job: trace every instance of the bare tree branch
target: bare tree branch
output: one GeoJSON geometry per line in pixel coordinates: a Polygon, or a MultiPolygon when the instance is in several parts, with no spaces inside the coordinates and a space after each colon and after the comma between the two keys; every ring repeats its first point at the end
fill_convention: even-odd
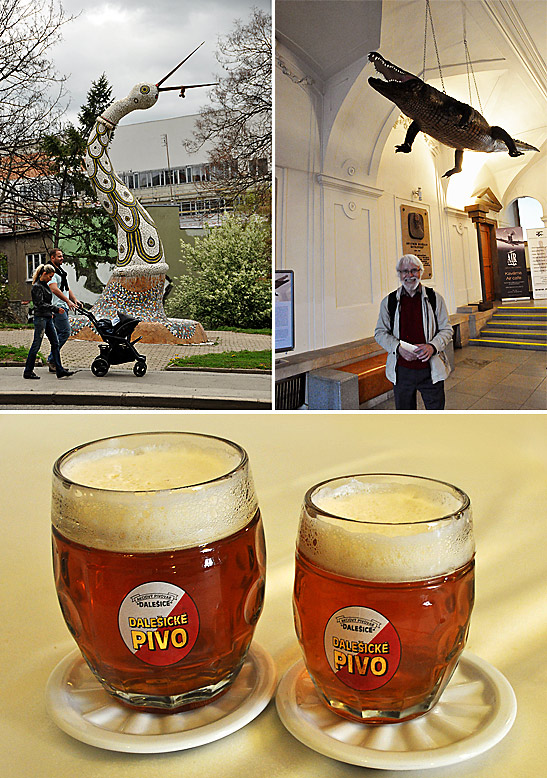
{"type": "Polygon", "coordinates": [[[217,59],[227,75],[217,76],[219,83],[210,93],[210,104],[201,108],[192,139],[184,144],[187,150],[195,152],[206,143],[213,144],[209,156],[212,180],[199,185],[211,192],[230,201],[251,193],[259,209],[270,209],[272,146],[272,65],[271,16],[255,7],[247,24],[237,20],[232,34],[219,40],[217,59]]]}
{"type": "MultiPolygon", "coordinates": [[[[66,16],[62,7],[53,0],[2,0],[0,7],[0,216],[25,214],[21,202],[21,187],[31,174],[38,175],[35,169],[44,159],[37,153],[40,137],[58,122],[64,111],[63,104],[65,77],[58,74],[48,56],[49,49],[60,40],[62,27],[73,18],[66,16]]],[[[36,220],[40,223],[40,213],[36,220]]]]}

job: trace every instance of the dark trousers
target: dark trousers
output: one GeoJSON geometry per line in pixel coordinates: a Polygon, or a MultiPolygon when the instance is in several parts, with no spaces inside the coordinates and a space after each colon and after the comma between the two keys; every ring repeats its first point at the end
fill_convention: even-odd
{"type": "Polygon", "coordinates": [[[444,380],[433,384],[431,380],[431,370],[429,365],[426,369],[412,369],[397,365],[396,370],[397,380],[394,389],[395,406],[397,410],[417,410],[417,392],[420,391],[426,410],[445,410],[444,380]]]}
{"type": "Polygon", "coordinates": [[[29,350],[28,356],[25,365],[24,372],[27,376],[33,372],[36,358],[45,333],[50,342],[53,361],[58,373],[63,370],[61,363],[57,333],[52,319],[38,316],[34,316],[34,336],[32,344],[29,350]]]}

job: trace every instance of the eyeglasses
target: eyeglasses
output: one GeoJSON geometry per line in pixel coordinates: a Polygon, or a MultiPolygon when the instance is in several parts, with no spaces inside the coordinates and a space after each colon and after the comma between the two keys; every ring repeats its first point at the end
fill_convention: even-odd
{"type": "Polygon", "coordinates": [[[404,277],[408,275],[417,276],[421,273],[421,269],[419,268],[412,268],[410,269],[406,269],[400,270],[398,271],[400,275],[404,277]]]}

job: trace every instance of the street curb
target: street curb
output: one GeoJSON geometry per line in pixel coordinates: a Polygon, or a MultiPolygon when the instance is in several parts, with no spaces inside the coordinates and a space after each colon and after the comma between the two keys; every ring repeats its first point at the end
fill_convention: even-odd
{"type": "Polygon", "coordinates": [[[262,375],[271,375],[273,370],[267,370],[236,368],[224,368],[218,367],[218,368],[198,366],[166,366],[165,371],[172,372],[180,371],[183,372],[204,372],[227,373],[236,373],[262,375]]]}
{"type": "MultiPolygon", "coordinates": [[[[195,367],[167,367],[157,371],[151,369],[147,372],[202,372],[225,373],[235,373],[261,375],[272,375],[272,370],[245,369],[223,368],[195,367]]],[[[3,360],[5,361],[0,361],[0,367],[19,367],[24,368],[25,362],[3,360]]],[[[88,367],[77,367],[73,370],[79,371],[88,369],[88,367]]],[[[35,364],[38,368],[45,365],[45,363],[41,364],[35,364]]]]}
{"type": "MultiPolygon", "coordinates": [[[[12,360],[0,360],[0,367],[19,367],[24,368],[25,364],[25,360],[20,361],[12,360]]],[[[42,367],[46,365],[46,361],[42,361],[37,358],[35,365],[38,368],[42,367]]]]}
{"type": "Polygon", "coordinates": [[[182,397],[178,395],[149,395],[129,393],[75,393],[67,391],[43,392],[31,392],[23,390],[4,394],[0,391],[0,404],[13,405],[66,405],[91,406],[110,405],[127,407],[218,410],[269,410],[273,407],[271,401],[264,398],[247,399],[243,398],[205,396],[197,397],[182,397]]]}

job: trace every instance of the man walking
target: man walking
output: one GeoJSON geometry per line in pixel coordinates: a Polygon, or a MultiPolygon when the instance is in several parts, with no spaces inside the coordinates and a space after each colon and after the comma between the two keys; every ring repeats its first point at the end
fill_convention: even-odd
{"type": "Polygon", "coordinates": [[[388,353],[386,365],[386,376],[394,385],[395,406],[397,410],[417,410],[417,391],[421,394],[426,410],[445,410],[444,381],[450,373],[450,366],[444,350],[452,338],[453,333],[444,299],[432,289],[421,285],[423,265],[420,259],[414,255],[408,254],[400,258],[396,266],[401,283],[400,287],[382,300],[374,338],[388,353]]]}
{"type": "MultiPolygon", "coordinates": [[[[69,337],[71,332],[68,314],[69,310],[74,310],[80,303],[69,288],[66,271],[62,267],[64,259],[63,252],[58,248],[53,248],[49,251],[50,263],[55,267],[55,274],[49,284],[50,289],[54,295],[53,300],[58,312],[53,317],[53,322],[57,333],[59,344],[60,350],[69,337]]],[[[54,373],[56,369],[50,353],[48,360],[49,371],[54,373]]]]}

